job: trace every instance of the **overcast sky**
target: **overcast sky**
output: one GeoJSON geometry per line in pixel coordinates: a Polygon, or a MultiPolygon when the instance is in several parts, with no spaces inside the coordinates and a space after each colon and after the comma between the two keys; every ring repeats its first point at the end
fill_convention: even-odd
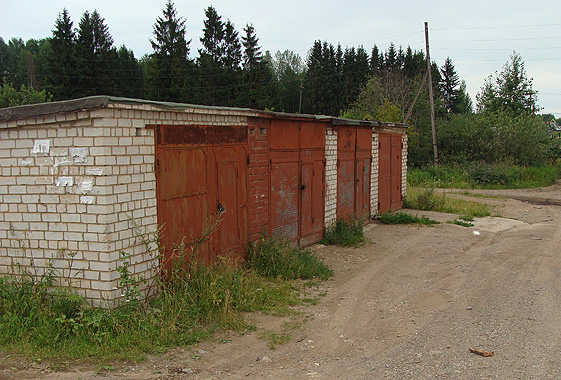
{"type": "MultiPolygon", "coordinates": [[[[434,0],[416,1],[342,0],[299,0],[267,1],[263,0],[227,1],[175,0],[175,6],[180,16],[186,18],[187,38],[191,40],[191,58],[196,57],[203,26],[204,11],[209,5],[213,5],[223,20],[230,19],[241,33],[247,23],[253,23],[263,51],[291,50],[305,58],[314,41],[319,40],[348,47],[362,45],[369,53],[374,44],[384,51],[390,42],[417,50],[424,49],[424,22],[429,22],[431,57],[440,67],[448,56],[452,59],[460,78],[466,81],[468,91],[474,100],[486,77],[496,71],[500,71],[514,50],[522,55],[528,76],[533,78],[534,89],[538,90],[538,104],[548,113],[561,117],[561,1],[497,0],[446,1],[434,0]]],[[[25,39],[50,37],[57,17],[63,8],[67,8],[76,28],[83,12],[97,10],[106,21],[116,46],[124,45],[133,50],[137,58],[152,52],[149,40],[152,36],[154,21],[161,15],[166,0],[66,0],[1,0],[0,35],[6,42],[14,36],[25,39]]]]}

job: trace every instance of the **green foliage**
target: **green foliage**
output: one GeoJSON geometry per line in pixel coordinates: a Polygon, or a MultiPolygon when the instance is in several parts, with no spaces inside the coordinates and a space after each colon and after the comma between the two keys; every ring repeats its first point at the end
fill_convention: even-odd
{"type": "Polygon", "coordinates": [[[256,247],[252,247],[249,251],[248,258],[248,266],[256,271],[260,275],[271,278],[292,279],[307,279],[318,278],[322,280],[326,280],[333,275],[333,271],[309,249],[294,247],[285,241],[269,237],[262,239],[256,247]]]}
{"type": "Polygon", "coordinates": [[[515,52],[510,56],[510,61],[504,64],[502,71],[488,77],[485,82],[483,87],[477,97],[477,107],[479,112],[494,112],[503,111],[515,116],[523,114],[534,114],[540,109],[537,105],[537,93],[532,86],[532,79],[528,78],[524,66],[524,62],[519,54],[515,52]]]}
{"type": "Polygon", "coordinates": [[[473,227],[474,225],[474,224],[467,221],[457,219],[453,221],[450,223],[455,224],[464,227],[473,227]]]}
{"type": "Polygon", "coordinates": [[[423,169],[413,168],[409,170],[407,179],[409,184],[414,187],[432,188],[436,187],[445,188],[531,188],[549,186],[556,182],[561,175],[561,165],[520,166],[503,163],[491,164],[480,161],[476,161],[463,165],[443,165],[436,167],[430,166],[423,169]]]}
{"type": "Polygon", "coordinates": [[[31,104],[46,102],[51,101],[52,96],[44,90],[39,92],[25,85],[21,86],[20,90],[16,90],[13,86],[6,81],[4,77],[2,86],[0,86],[0,108],[31,104]]]}
{"type": "Polygon", "coordinates": [[[484,217],[490,215],[490,211],[489,206],[481,203],[448,197],[444,194],[440,194],[433,189],[420,189],[410,186],[407,190],[407,195],[404,201],[403,207],[405,208],[450,213],[462,215],[467,218],[476,217],[484,217]]]}
{"type": "Polygon", "coordinates": [[[393,213],[389,212],[381,215],[377,218],[381,223],[394,225],[401,224],[413,224],[428,225],[439,224],[439,222],[433,220],[425,216],[419,217],[418,215],[414,216],[404,213],[393,213]]]}
{"type": "Polygon", "coordinates": [[[477,161],[483,161],[491,163],[508,162],[518,165],[540,165],[548,163],[557,158],[555,150],[560,144],[559,139],[550,135],[547,125],[541,121],[540,117],[529,114],[522,114],[515,116],[505,111],[500,110],[495,112],[487,112],[480,114],[464,114],[452,115],[438,124],[438,143],[441,162],[450,163],[462,163],[477,161]]]}
{"type": "Polygon", "coordinates": [[[348,247],[358,247],[366,242],[364,235],[364,228],[363,230],[364,223],[362,219],[355,217],[351,218],[345,218],[337,219],[335,223],[326,230],[322,243],[327,245],[330,244],[338,245],[348,247]]]}

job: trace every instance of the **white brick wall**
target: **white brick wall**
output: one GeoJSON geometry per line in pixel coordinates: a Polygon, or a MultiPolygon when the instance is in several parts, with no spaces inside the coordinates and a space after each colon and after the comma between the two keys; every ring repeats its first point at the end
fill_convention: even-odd
{"type": "Polygon", "coordinates": [[[325,227],[328,227],[336,221],[337,193],[337,129],[329,126],[326,129],[325,157],[326,161],[325,169],[326,183],[325,206],[325,227]]]}
{"type": "Polygon", "coordinates": [[[379,136],[373,129],[372,138],[372,147],[371,178],[371,213],[373,216],[378,214],[378,181],[379,159],[379,136]]]}
{"type": "Polygon", "coordinates": [[[407,188],[407,170],[408,160],[407,162],[408,156],[408,137],[406,133],[405,132],[402,136],[402,191],[402,195],[405,199],[407,188]]]}

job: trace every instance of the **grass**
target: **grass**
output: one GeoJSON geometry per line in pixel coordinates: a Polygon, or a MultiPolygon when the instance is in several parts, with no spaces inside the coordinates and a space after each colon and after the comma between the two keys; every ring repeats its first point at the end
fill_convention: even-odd
{"type": "Polygon", "coordinates": [[[248,266],[262,276],[270,278],[277,278],[287,280],[295,279],[299,278],[304,280],[317,278],[321,280],[326,280],[333,275],[333,271],[309,249],[305,248],[293,247],[282,240],[271,238],[263,238],[259,244],[249,250],[248,261],[248,266]]]}
{"type": "Polygon", "coordinates": [[[406,196],[403,207],[405,208],[456,214],[468,217],[483,217],[491,215],[491,211],[488,205],[477,202],[448,197],[444,194],[437,191],[433,188],[427,189],[423,189],[412,187],[408,187],[406,196]]]}
{"type": "Polygon", "coordinates": [[[141,361],[147,353],[163,352],[169,348],[193,344],[212,335],[218,328],[243,332],[256,328],[243,319],[243,313],[257,311],[284,316],[296,313],[291,307],[304,303],[298,285],[289,279],[301,278],[328,279],[334,272],[309,250],[299,250],[274,239],[265,239],[259,247],[252,251],[251,259],[247,266],[233,264],[229,259],[221,259],[210,267],[192,259],[168,273],[167,281],[160,282],[158,295],[149,300],[144,300],[137,288],[138,283],[128,271],[128,256],[124,255],[120,267],[122,291],[126,294],[126,301],[121,306],[111,310],[91,306],[81,297],[67,290],[54,288],[54,274],[48,271],[44,276],[24,275],[13,275],[0,278],[0,351],[61,364],[76,359],[96,362],[100,365],[110,365],[119,360],[141,361]]]}
{"type": "Polygon", "coordinates": [[[549,186],[555,183],[561,177],[561,164],[524,167],[502,163],[490,164],[483,162],[474,162],[464,165],[444,165],[437,167],[430,166],[423,169],[413,168],[408,171],[408,184],[415,187],[434,188],[450,188],[471,189],[476,188],[495,189],[518,188],[533,188],[549,186]]]}
{"type": "Polygon", "coordinates": [[[425,216],[420,217],[418,216],[413,216],[405,213],[401,213],[385,213],[379,216],[380,221],[385,224],[390,224],[394,225],[399,224],[413,224],[428,225],[439,224],[439,222],[431,219],[425,216]]]}
{"type": "Polygon", "coordinates": [[[462,220],[458,219],[455,220],[450,223],[455,224],[464,227],[473,227],[474,225],[474,224],[467,221],[462,220]]]}
{"type": "Polygon", "coordinates": [[[361,218],[353,217],[351,218],[344,218],[336,220],[336,222],[326,230],[324,237],[321,243],[327,245],[333,244],[348,247],[357,247],[367,242],[364,233],[364,222],[361,218]]]}

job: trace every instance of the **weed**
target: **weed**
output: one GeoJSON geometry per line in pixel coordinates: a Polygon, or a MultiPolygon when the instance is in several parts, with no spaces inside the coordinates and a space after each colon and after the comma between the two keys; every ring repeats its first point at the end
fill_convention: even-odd
{"type": "Polygon", "coordinates": [[[276,349],[276,346],[288,343],[292,338],[289,334],[282,332],[281,333],[277,333],[273,331],[267,330],[261,334],[261,338],[265,340],[267,343],[268,347],[272,350],[276,349]]]}
{"type": "Polygon", "coordinates": [[[377,218],[384,224],[394,224],[392,225],[401,224],[413,224],[428,225],[439,224],[439,222],[431,219],[425,216],[420,217],[418,216],[414,216],[404,213],[384,213],[377,218]]]}
{"type": "Polygon", "coordinates": [[[364,235],[364,220],[357,217],[350,217],[346,218],[337,219],[335,223],[326,230],[324,237],[321,243],[327,245],[331,244],[349,247],[358,247],[366,242],[364,235]]]}
{"type": "Polygon", "coordinates": [[[473,227],[474,225],[474,224],[469,222],[457,219],[451,222],[450,223],[458,225],[464,227],[473,227]]]}
{"type": "Polygon", "coordinates": [[[260,275],[271,278],[280,278],[285,280],[294,279],[310,279],[317,278],[321,280],[326,280],[333,275],[333,271],[309,249],[293,247],[285,241],[269,237],[267,238],[263,237],[258,245],[249,249],[248,262],[248,266],[257,271],[260,275]]]}

